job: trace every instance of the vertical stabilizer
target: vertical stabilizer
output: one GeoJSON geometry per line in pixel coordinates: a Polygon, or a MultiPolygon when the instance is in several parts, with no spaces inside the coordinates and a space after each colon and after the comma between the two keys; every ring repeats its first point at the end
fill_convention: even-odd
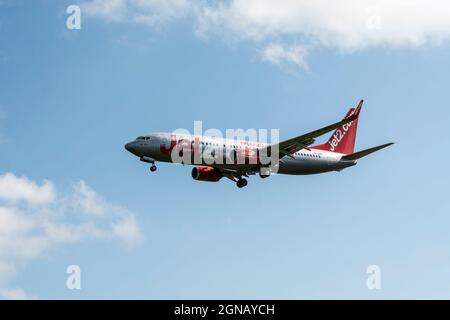
{"type": "Polygon", "coordinates": [[[355,117],[355,120],[343,125],[337,129],[326,143],[321,145],[314,146],[311,148],[345,154],[353,154],[356,140],[357,129],[359,114],[362,108],[363,100],[361,100],[356,108],[351,108],[346,115],[344,119],[348,118],[352,116],[355,117]]]}

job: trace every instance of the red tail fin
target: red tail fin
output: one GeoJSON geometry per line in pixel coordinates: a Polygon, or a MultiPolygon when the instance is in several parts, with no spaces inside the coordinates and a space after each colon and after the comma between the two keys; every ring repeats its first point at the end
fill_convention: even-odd
{"type": "Polygon", "coordinates": [[[327,143],[320,145],[314,146],[311,148],[345,154],[352,154],[354,151],[354,147],[355,145],[359,114],[364,100],[361,100],[356,108],[351,108],[346,115],[344,119],[351,117],[355,118],[354,120],[338,128],[330,138],[327,143]]]}

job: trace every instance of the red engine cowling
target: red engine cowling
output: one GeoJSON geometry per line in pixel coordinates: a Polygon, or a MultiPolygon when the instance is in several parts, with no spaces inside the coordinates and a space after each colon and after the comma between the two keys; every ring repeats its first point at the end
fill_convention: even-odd
{"type": "Polygon", "coordinates": [[[192,177],[194,180],[203,181],[216,182],[220,180],[223,177],[221,173],[216,169],[212,167],[204,166],[197,166],[199,167],[194,167],[192,170],[192,177]]]}

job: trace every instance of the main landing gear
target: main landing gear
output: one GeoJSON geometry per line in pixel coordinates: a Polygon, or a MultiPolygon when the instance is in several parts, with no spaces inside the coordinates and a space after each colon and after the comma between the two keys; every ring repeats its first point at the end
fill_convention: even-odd
{"type": "Polygon", "coordinates": [[[240,178],[240,179],[236,181],[236,184],[238,188],[242,188],[246,186],[247,186],[248,182],[245,178],[240,178]]]}

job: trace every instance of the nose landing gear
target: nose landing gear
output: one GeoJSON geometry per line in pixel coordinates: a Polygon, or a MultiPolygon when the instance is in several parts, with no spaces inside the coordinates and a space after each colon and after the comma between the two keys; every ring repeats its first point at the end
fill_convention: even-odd
{"type": "Polygon", "coordinates": [[[156,165],[155,164],[155,160],[153,158],[145,157],[146,156],[142,157],[139,159],[143,162],[150,163],[151,165],[150,170],[151,172],[155,172],[157,169],[156,165]]]}

